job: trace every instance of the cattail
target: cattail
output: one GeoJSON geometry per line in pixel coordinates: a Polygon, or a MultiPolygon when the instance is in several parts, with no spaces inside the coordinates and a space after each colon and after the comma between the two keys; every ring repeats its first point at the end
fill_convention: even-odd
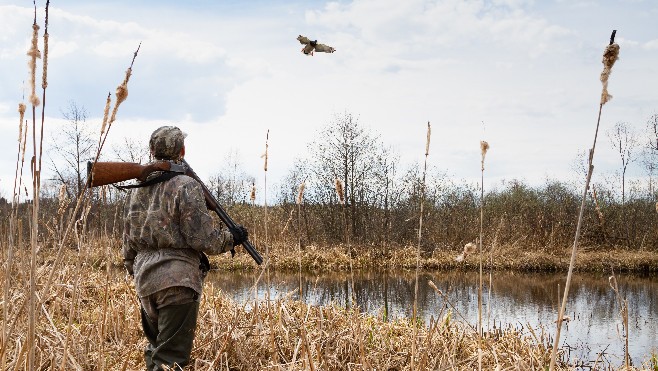
{"type": "Polygon", "coordinates": [[[127,86],[132,73],[132,66],[141,46],[141,42],[137,49],[134,53],[134,56],[130,66],[126,71],[125,77],[123,81],[117,88],[115,93],[116,101],[110,117],[109,124],[110,126],[115,121],[118,108],[122,102],[126,100],[128,95],[128,90],[127,86]]]}
{"type": "Polygon", "coordinates": [[[252,202],[253,203],[255,201],[256,197],[256,190],[255,183],[252,183],[252,186],[250,194],[250,199],[252,202]]]}
{"type": "Polygon", "coordinates": [[[339,203],[342,204],[346,203],[345,202],[345,199],[343,189],[343,185],[340,179],[336,178],[335,181],[335,189],[339,199],[339,203]]]}
{"type": "Polygon", "coordinates": [[[268,168],[268,150],[269,132],[269,128],[266,135],[266,142],[265,151],[263,155],[260,157],[264,159],[264,171],[267,172],[268,168]]]}
{"type": "Polygon", "coordinates": [[[429,152],[430,141],[431,133],[431,127],[429,121],[427,127],[426,146],[426,150],[425,155],[428,156],[429,152]]]}
{"type": "Polygon", "coordinates": [[[70,202],[70,201],[67,194],[66,188],[66,184],[62,184],[58,196],[59,205],[58,214],[60,216],[64,213],[70,202]]]}
{"type": "Polygon", "coordinates": [[[59,191],[58,198],[58,200],[61,204],[65,200],[67,195],[66,190],[66,184],[62,184],[59,191]]]}
{"type": "Polygon", "coordinates": [[[20,143],[22,140],[23,135],[22,135],[24,114],[26,109],[26,107],[24,103],[19,103],[18,107],[18,111],[20,115],[19,122],[19,129],[18,142],[20,143]]]}
{"type": "Polygon", "coordinates": [[[602,62],[604,66],[602,73],[601,71],[600,79],[602,83],[603,87],[601,96],[601,100],[600,104],[602,105],[608,102],[613,97],[608,92],[607,88],[608,86],[608,80],[614,63],[618,60],[619,56],[619,52],[620,48],[619,45],[613,42],[607,46],[603,54],[602,62]]]}
{"type": "Polygon", "coordinates": [[[477,247],[476,244],[471,242],[466,244],[463,249],[463,252],[458,256],[454,259],[458,262],[460,262],[464,261],[467,256],[475,252],[477,247]]]}
{"type": "Polygon", "coordinates": [[[102,123],[101,132],[101,137],[105,131],[108,120],[108,118],[111,102],[111,93],[108,93],[108,96],[106,101],[106,105],[104,110],[104,114],[102,123]]]}
{"type": "Polygon", "coordinates": [[[490,147],[487,141],[480,141],[481,155],[481,169],[484,170],[484,165],[485,157],[487,152],[490,147]]]}
{"type": "Polygon", "coordinates": [[[39,27],[35,22],[32,26],[33,30],[31,42],[31,46],[27,53],[30,58],[28,64],[30,71],[30,84],[31,92],[29,100],[33,106],[38,106],[40,103],[40,101],[36,94],[35,82],[36,76],[36,59],[41,57],[41,53],[38,48],[38,33],[39,27]]]}
{"type": "Polygon", "coordinates": [[[47,78],[48,56],[48,45],[49,35],[46,27],[46,31],[44,34],[44,46],[43,61],[42,82],[42,89],[46,89],[48,85],[47,82],[47,78]]]}
{"type": "Polygon", "coordinates": [[[302,203],[304,190],[305,188],[305,181],[301,183],[298,189],[298,194],[296,200],[296,202],[298,205],[302,203]]]}

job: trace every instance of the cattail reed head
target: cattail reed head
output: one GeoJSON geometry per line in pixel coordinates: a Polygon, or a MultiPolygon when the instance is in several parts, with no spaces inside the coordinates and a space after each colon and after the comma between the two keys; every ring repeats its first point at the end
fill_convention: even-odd
{"type": "Polygon", "coordinates": [[[265,151],[261,158],[264,158],[264,171],[267,172],[268,168],[268,148],[269,134],[269,130],[268,128],[266,136],[265,151]]]}
{"type": "Polygon", "coordinates": [[[481,167],[483,171],[484,169],[484,165],[485,157],[487,152],[490,147],[487,141],[480,141],[481,155],[481,167]]]}
{"type": "Polygon", "coordinates": [[[607,88],[608,86],[608,80],[614,63],[618,60],[619,56],[619,45],[615,43],[611,43],[605,48],[603,55],[602,62],[604,66],[602,73],[601,71],[600,79],[602,83],[603,87],[601,96],[601,100],[600,104],[602,105],[608,102],[613,97],[608,92],[607,88]]]}
{"type": "Polygon", "coordinates": [[[467,256],[475,252],[477,248],[476,244],[471,242],[466,244],[463,249],[463,252],[458,256],[454,259],[458,262],[460,262],[464,261],[467,256]]]}
{"type": "Polygon", "coordinates": [[[128,93],[127,85],[127,81],[125,81],[120,85],[118,86],[115,93],[117,100],[117,104],[119,104],[123,102],[127,99],[128,93]]]}
{"type": "Polygon", "coordinates": [[[47,30],[46,28],[46,33],[44,33],[44,46],[43,61],[42,82],[42,89],[46,89],[48,85],[47,82],[47,78],[48,56],[48,47],[49,33],[48,35],[47,30]]]}
{"type": "Polygon", "coordinates": [[[304,190],[305,188],[305,181],[301,183],[298,188],[298,194],[296,200],[296,202],[298,205],[302,203],[304,190]]]}
{"type": "Polygon", "coordinates": [[[23,140],[22,139],[23,120],[26,107],[24,103],[19,103],[18,107],[19,117],[19,130],[18,141],[19,143],[23,140]]]}
{"type": "Polygon", "coordinates": [[[430,141],[431,133],[431,129],[430,122],[428,122],[427,127],[427,131],[426,146],[426,150],[425,155],[428,156],[429,152],[430,141]]]}
{"type": "Polygon", "coordinates": [[[252,186],[250,194],[250,199],[253,203],[255,201],[256,195],[256,190],[255,183],[252,183],[252,186]]]}
{"type": "Polygon", "coordinates": [[[62,184],[59,191],[58,198],[58,199],[60,203],[64,201],[66,197],[66,185],[64,184],[62,184]]]}
{"type": "Polygon", "coordinates": [[[101,130],[100,135],[101,133],[102,136],[105,131],[107,125],[109,112],[111,104],[111,93],[108,93],[108,96],[106,101],[106,105],[104,109],[104,113],[101,130]]]}
{"type": "Polygon", "coordinates": [[[335,181],[335,188],[339,201],[340,204],[344,204],[345,202],[345,198],[344,194],[343,185],[340,179],[336,178],[335,181]]]}
{"type": "Polygon", "coordinates": [[[41,57],[41,53],[38,48],[38,33],[39,27],[36,22],[32,25],[33,30],[31,42],[31,46],[27,53],[30,58],[28,64],[30,72],[30,81],[31,93],[29,99],[33,106],[38,106],[40,103],[40,101],[36,94],[35,82],[36,76],[36,59],[41,57]]]}
{"type": "Polygon", "coordinates": [[[61,215],[60,216],[64,213],[70,202],[67,192],[66,188],[66,184],[62,184],[59,191],[58,198],[59,204],[58,215],[61,215]]]}

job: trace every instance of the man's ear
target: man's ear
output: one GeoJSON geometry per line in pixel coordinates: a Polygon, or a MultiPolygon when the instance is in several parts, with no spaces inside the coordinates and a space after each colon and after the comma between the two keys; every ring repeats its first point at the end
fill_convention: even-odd
{"type": "Polygon", "coordinates": [[[184,158],[185,154],[185,146],[183,145],[182,149],[181,147],[180,157],[181,159],[184,158]]]}

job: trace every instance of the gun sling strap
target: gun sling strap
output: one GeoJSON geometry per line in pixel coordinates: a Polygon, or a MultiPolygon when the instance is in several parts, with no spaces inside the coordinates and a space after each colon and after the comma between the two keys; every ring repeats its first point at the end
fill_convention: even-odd
{"type": "Polygon", "coordinates": [[[164,171],[159,175],[155,177],[138,184],[124,186],[114,185],[117,189],[124,190],[145,187],[153,185],[169,180],[178,175],[184,174],[185,170],[184,166],[171,163],[169,171],[164,171]]]}

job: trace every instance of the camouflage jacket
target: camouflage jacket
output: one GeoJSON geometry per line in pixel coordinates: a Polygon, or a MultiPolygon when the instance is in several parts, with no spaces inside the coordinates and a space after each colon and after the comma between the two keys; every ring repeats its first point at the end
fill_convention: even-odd
{"type": "MultiPolygon", "coordinates": [[[[141,298],[167,288],[177,286],[191,288],[201,294],[204,275],[200,268],[200,252],[212,255],[230,251],[234,240],[228,230],[220,229],[214,219],[209,215],[201,186],[196,180],[185,175],[178,175],[169,180],[146,187],[133,189],[127,199],[124,211],[123,257],[125,266],[134,272],[136,292],[141,298]]],[[[151,177],[159,174],[153,173],[151,177]]]]}

